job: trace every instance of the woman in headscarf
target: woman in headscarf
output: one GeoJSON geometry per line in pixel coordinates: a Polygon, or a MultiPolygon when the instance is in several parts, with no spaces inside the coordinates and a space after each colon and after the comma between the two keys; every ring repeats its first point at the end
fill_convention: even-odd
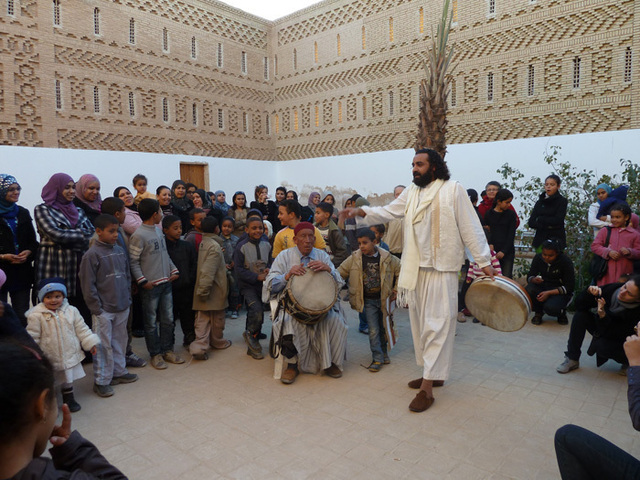
{"type": "Polygon", "coordinates": [[[193,203],[195,208],[200,208],[206,212],[207,216],[211,216],[215,217],[218,222],[218,226],[220,226],[224,216],[219,209],[214,207],[209,197],[206,192],[202,189],[197,189],[193,196],[193,203]]]}
{"type": "Polygon", "coordinates": [[[33,263],[38,245],[32,219],[28,210],[18,205],[21,188],[17,181],[13,176],[6,174],[0,174],[0,268],[6,273],[6,282],[0,289],[0,300],[6,303],[9,293],[11,297],[11,304],[22,324],[26,326],[25,312],[29,309],[30,293],[33,282],[33,263]]]}
{"type": "Polygon", "coordinates": [[[66,282],[68,302],[79,309],[87,324],[91,327],[91,316],[82,296],[77,275],[81,259],[88,247],[88,243],[94,232],[94,228],[83,210],[77,207],[73,202],[76,195],[76,185],[72,177],[64,173],[56,173],[49,180],[42,190],[41,198],[45,202],[35,207],[35,221],[41,241],[36,258],[35,269],[35,283],[36,287],[43,279],[54,277],[62,277],[66,282]]]}
{"type": "Polygon", "coordinates": [[[219,190],[215,192],[215,200],[214,207],[218,208],[226,217],[228,214],[229,208],[231,207],[226,201],[226,194],[223,190],[219,190]]]}
{"type": "Polygon", "coordinates": [[[593,229],[594,239],[600,229],[611,225],[611,220],[610,216],[604,216],[600,218],[598,216],[598,212],[602,204],[608,197],[612,190],[612,189],[607,183],[601,183],[596,188],[596,201],[590,205],[588,212],[588,223],[593,229]]]}
{"type": "Polygon", "coordinates": [[[331,217],[331,218],[337,225],[338,219],[338,214],[339,210],[337,206],[336,207],[336,202],[335,198],[333,194],[330,190],[325,190],[322,195],[322,198],[321,203],[328,203],[334,207],[334,211],[331,217]]]}
{"type": "Polygon", "coordinates": [[[315,208],[320,202],[320,193],[314,191],[309,194],[307,206],[303,207],[301,213],[301,221],[305,221],[309,222],[313,224],[314,222],[315,208]]]}
{"type": "Polygon", "coordinates": [[[77,207],[83,210],[93,225],[96,216],[100,215],[100,209],[102,201],[100,194],[100,180],[94,175],[90,174],[82,175],[76,184],[76,195],[73,202],[77,207]]]}
{"type": "Polygon", "coordinates": [[[186,183],[180,179],[173,182],[171,190],[171,203],[173,214],[178,216],[181,220],[182,227],[182,231],[185,232],[190,228],[189,212],[193,207],[193,205],[187,197],[187,192],[186,183]]]}
{"type": "Polygon", "coordinates": [[[119,186],[113,191],[113,196],[123,201],[125,205],[126,213],[125,220],[122,226],[123,229],[128,238],[131,236],[142,223],[132,193],[127,187],[119,186]]]}

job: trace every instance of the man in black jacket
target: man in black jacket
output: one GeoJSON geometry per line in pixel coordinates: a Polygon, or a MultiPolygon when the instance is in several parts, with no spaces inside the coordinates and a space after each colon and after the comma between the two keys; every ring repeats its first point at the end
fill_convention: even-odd
{"type": "Polygon", "coordinates": [[[623,344],[626,338],[634,334],[634,327],[640,318],[640,275],[635,275],[625,283],[616,283],[605,285],[601,287],[591,286],[580,294],[576,300],[576,311],[572,322],[565,359],[561,365],[557,367],[558,373],[566,373],[579,367],[579,359],[581,352],[581,347],[586,331],[592,333],[593,339],[588,351],[590,355],[597,354],[597,362],[598,366],[612,359],[622,364],[622,371],[626,371],[628,364],[623,348],[623,344]],[[593,307],[597,309],[596,313],[592,312],[593,307]]]}

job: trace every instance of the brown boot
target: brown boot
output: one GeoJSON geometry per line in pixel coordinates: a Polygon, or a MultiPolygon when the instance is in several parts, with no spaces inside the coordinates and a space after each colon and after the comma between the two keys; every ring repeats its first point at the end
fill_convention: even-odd
{"type": "Polygon", "coordinates": [[[284,384],[292,384],[295,380],[299,373],[299,371],[296,364],[288,364],[287,369],[282,372],[281,377],[281,382],[284,384]]]}
{"type": "Polygon", "coordinates": [[[434,402],[434,397],[428,397],[425,391],[420,390],[416,396],[409,405],[409,409],[414,412],[422,412],[426,410],[432,406],[434,402]]]}
{"type": "Polygon", "coordinates": [[[338,378],[342,377],[342,371],[339,369],[340,368],[333,363],[332,362],[331,366],[325,369],[324,372],[327,376],[329,376],[333,378],[338,378]]]}
{"type": "MultiPolygon", "coordinates": [[[[423,378],[419,378],[408,382],[408,386],[413,389],[418,389],[421,387],[423,378]]],[[[433,387],[440,387],[444,385],[444,380],[433,380],[433,387]]]]}

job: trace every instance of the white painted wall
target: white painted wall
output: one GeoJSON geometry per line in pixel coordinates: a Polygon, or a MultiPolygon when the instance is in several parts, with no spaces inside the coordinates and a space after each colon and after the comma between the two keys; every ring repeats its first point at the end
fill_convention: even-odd
{"type": "MultiPolygon", "coordinates": [[[[279,184],[285,182],[301,193],[301,203],[306,204],[306,194],[313,190],[320,190],[334,186],[339,190],[355,190],[366,196],[388,192],[397,184],[409,184],[411,180],[410,166],[412,158],[412,150],[402,150],[281,162],[273,162],[127,152],[111,152],[0,146],[0,172],[14,174],[23,188],[20,204],[32,211],[34,206],[41,202],[40,195],[42,187],[53,173],[64,171],[77,180],[84,173],[93,173],[101,180],[103,197],[110,196],[114,188],[120,185],[131,187],[131,180],[136,173],[143,173],[148,177],[150,190],[161,184],[170,185],[179,175],[179,162],[203,162],[209,164],[211,190],[225,189],[229,200],[235,190],[244,190],[252,200],[254,186],[262,182],[269,186],[271,195],[279,184]]],[[[518,168],[528,177],[535,175],[543,177],[551,172],[543,160],[545,149],[552,145],[562,146],[562,159],[571,161],[580,168],[593,169],[600,174],[620,172],[619,158],[626,158],[640,164],[640,129],[566,136],[538,138],[449,146],[447,161],[453,177],[467,188],[475,188],[479,193],[489,180],[499,179],[496,170],[507,161],[518,168]]]]}

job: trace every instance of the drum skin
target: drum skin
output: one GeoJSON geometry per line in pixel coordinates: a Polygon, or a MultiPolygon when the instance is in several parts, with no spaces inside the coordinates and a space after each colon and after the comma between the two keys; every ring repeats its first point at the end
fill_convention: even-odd
{"type": "Polygon", "coordinates": [[[336,302],[338,294],[337,283],[329,272],[324,271],[316,272],[308,268],[305,274],[301,276],[294,275],[290,278],[286,288],[286,293],[290,303],[289,310],[292,315],[298,317],[318,317],[328,312],[336,302]]]}
{"type": "Polygon", "coordinates": [[[532,309],[530,297],[526,291],[516,282],[506,277],[499,275],[492,280],[487,276],[477,278],[468,289],[465,299],[466,306],[473,315],[484,324],[496,330],[506,332],[516,331],[522,328],[527,322],[532,309]]]}

